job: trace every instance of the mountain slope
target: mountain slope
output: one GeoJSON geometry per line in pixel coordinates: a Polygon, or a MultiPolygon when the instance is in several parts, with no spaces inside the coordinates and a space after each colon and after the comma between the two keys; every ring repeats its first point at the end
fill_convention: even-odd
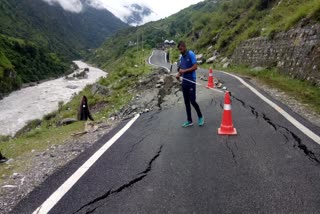
{"type": "Polygon", "coordinates": [[[72,59],[80,58],[87,49],[95,48],[102,44],[106,37],[110,36],[120,29],[128,26],[108,11],[91,7],[90,4],[83,0],[83,7],[82,11],[78,13],[66,11],[58,4],[49,4],[41,0],[0,0],[0,7],[0,94],[6,94],[19,88],[21,84],[61,76],[66,72],[72,59]]]}
{"type": "MultiPolygon", "coordinates": [[[[178,41],[179,40],[184,40],[188,43],[189,47],[199,53],[203,53],[206,59],[212,57],[214,52],[219,52],[221,56],[231,56],[238,45],[245,40],[261,36],[265,36],[271,39],[279,32],[284,32],[298,25],[303,20],[304,25],[320,22],[320,2],[317,0],[308,0],[304,1],[294,0],[207,0],[193,5],[165,19],[159,21],[148,23],[139,27],[127,29],[110,38],[88,58],[93,62],[101,66],[107,65],[111,60],[122,55],[128,49],[137,47],[132,45],[138,40],[143,40],[144,47],[156,47],[157,44],[161,44],[165,39],[178,41]]],[[[177,51],[173,48],[173,60],[176,60],[178,55],[177,51]]]]}
{"type": "Polygon", "coordinates": [[[34,82],[51,77],[56,77],[60,76],[64,74],[68,68],[68,64],[62,61],[58,58],[56,54],[52,53],[45,49],[33,43],[27,41],[6,36],[0,34],[0,98],[2,94],[6,94],[14,90],[18,89],[23,83],[34,82]]]}
{"type": "Polygon", "coordinates": [[[118,30],[128,26],[107,10],[96,9],[86,4],[81,12],[77,13],[66,11],[59,5],[55,4],[51,5],[41,0],[2,0],[0,3],[0,33],[11,36],[28,40],[49,48],[50,50],[71,58],[79,56],[79,50],[98,47],[104,41],[106,37],[110,36],[118,30]]]}

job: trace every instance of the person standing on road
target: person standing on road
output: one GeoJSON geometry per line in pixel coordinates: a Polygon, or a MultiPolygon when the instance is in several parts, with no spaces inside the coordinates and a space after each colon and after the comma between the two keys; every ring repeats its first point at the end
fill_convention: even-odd
{"type": "Polygon", "coordinates": [[[181,56],[179,62],[178,72],[177,79],[180,79],[181,75],[183,77],[182,84],[182,88],[185,104],[187,116],[187,122],[186,122],[181,126],[184,127],[188,127],[193,125],[192,117],[191,112],[191,104],[195,109],[197,113],[198,117],[198,125],[203,127],[204,123],[204,118],[202,114],[199,106],[196,101],[196,71],[198,67],[196,57],[194,53],[190,50],[188,50],[184,41],[180,41],[178,45],[178,48],[181,53],[181,56]]]}

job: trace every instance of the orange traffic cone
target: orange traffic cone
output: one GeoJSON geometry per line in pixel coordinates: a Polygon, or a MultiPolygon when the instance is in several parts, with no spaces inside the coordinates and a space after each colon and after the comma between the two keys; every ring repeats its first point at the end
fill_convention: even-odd
{"type": "Polygon", "coordinates": [[[214,83],[213,72],[212,68],[210,66],[209,72],[208,83],[207,88],[214,88],[215,87],[214,83]]]}
{"type": "Polygon", "coordinates": [[[237,130],[234,128],[232,118],[231,104],[230,97],[230,93],[227,91],[225,96],[224,109],[221,126],[218,130],[218,134],[221,135],[237,135],[237,130]]]}

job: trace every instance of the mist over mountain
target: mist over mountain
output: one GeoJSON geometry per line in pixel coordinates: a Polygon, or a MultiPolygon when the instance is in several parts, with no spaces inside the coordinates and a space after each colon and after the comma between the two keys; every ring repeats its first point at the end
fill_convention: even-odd
{"type": "Polygon", "coordinates": [[[149,21],[154,20],[159,18],[157,14],[153,12],[151,8],[142,3],[138,0],[136,2],[133,1],[128,1],[119,2],[119,5],[110,7],[110,3],[102,0],[42,0],[53,6],[58,5],[67,11],[74,13],[82,13],[85,9],[90,7],[101,10],[105,9],[106,10],[110,8],[114,14],[124,22],[134,26],[143,24],[149,21]],[[130,2],[135,2],[131,3],[130,2]]]}
{"type": "Polygon", "coordinates": [[[139,25],[145,23],[148,18],[152,15],[155,15],[153,11],[148,7],[143,5],[140,5],[135,3],[128,6],[125,6],[125,8],[129,9],[131,13],[130,14],[130,15],[124,17],[124,18],[126,22],[127,23],[131,25],[139,25]]]}

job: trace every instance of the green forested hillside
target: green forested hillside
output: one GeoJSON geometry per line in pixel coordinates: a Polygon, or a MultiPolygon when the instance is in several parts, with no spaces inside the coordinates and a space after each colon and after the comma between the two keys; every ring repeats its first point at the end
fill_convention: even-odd
{"type": "Polygon", "coordinates": [[[167,39],[173,39],[177,41],[181,39],[186,40],[191,48],[198,52],[204,53],[206,57],[211,57],[212,50],[216,50],[225,55],[231,55],[240,42],[250,38],[261,36],[268,36],[271,38],[276,32],[285,31],[295,26],[300,21],[304,19],[306,24],[320,21],[320,0],[213,0],[206,0],[183,10],[176,14],[160,21],[149,23],[140,27],[128,29],[107,40],[104,45],[95,52],[90,58],[94,62],[100,65],[106,64],[116,56],[123,54],[126,49],[130,47],[128,42],[144,38],[145,46],[155,47],[156,44],[167,39]],[[212,46],[210,50],[207,49],[212,46]]]}
{"type": "Polygon", "coordinates": [[[110,36],[118,30],[127,26],[127,25],[117,18],[107,10],[100,10],[87,6],[85,6],[82,12],[78,13],[69,12],[64,10],[59,5],[50,5],[41,0],[0,0],[0,33],[14,37],[24,39],[35,43],[42,46],[48,47],[49,50],[69,58],[80,57],[79,52],[86,49],[98,47],[109,36],[110,36]]]}
{"type": "Polygon", "coordinates": [[[50,5],[41,0],[0,0],[0,95],[8,93],[20,87],[21,83],[31,82],[59,76],[65,73],[72,59],[82,58],[83,53],[89,49],[97,47],[107,38],[120,29],[128,26],[117,18],[107,10],[100,10],[90,7],[83,0],[84,6],[83,11],[79,13],[74,13],[63,10],[59,5],[50,5]]]}
{"type": "Polygon", "coordinates": [[[7,93],[20,87],[22,83],[33,82],[48,78],[49,77],[57,77],[65,73],[69,65],[58,58],[56,54],[50,52],[46,49],[37,45],[27,41],[6,36],[0,34],[0,93],[7,93]]]}

